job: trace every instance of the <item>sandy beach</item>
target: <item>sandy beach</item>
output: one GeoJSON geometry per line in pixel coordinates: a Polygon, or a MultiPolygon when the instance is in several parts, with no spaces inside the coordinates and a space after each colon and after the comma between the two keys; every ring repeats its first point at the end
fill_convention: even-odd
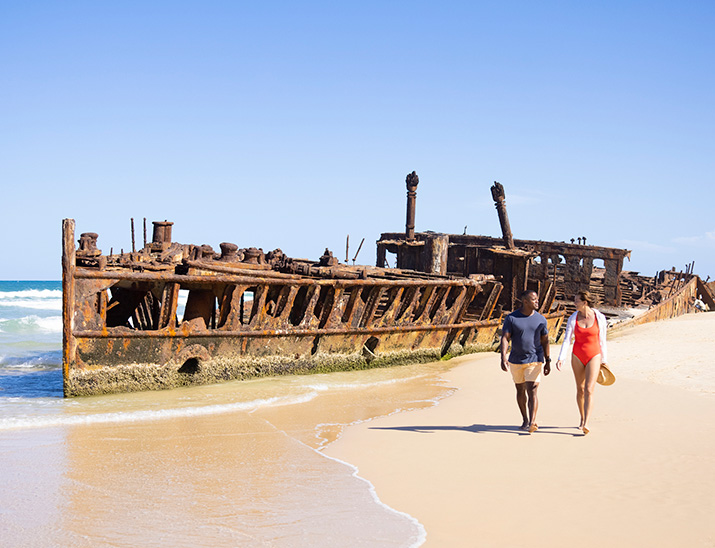
{"type": "Polygon", "coordinates": [[[715,428],[709,419],[715,415],[715,314],[701,314],[640,326],[610,338],[610,361],[617,378],[615,385],[597,388],[590,435],[579,436],[572,371],[554,372],[540,384],[539,430],[530,436],[522,431],[510,375],[500,370],[498,353],[475,354],[435,363],[359,371],[259,379],[171,390],[68,399],[57,397],[19,398],[8,383],[0,402],[5,412],[0,419],[0,544],[14,548],[43,547],[275,547],[536,547],[714,547],[713,513],[715,509],[715,428]]]}
{"type": "Polygon", "coordinates": [[[414,517],[426,527],[428,547],[554,547],[715,546],[715,426],[711,418],[715,416],[715,314],[692,314],[672,320],[640,326],[615,334],[609,341],[610,362],[617,379],[613,386],[596,388],[590,435],[579,436],[574,381],[569,366],[546,377],[540,387],[539,430],[530,436],[517,428],[520,420],[510,376],[500,370],[498,353],[459,357],[455,367],[442,375],[457,391],[434,407],[396,414],[348,427],[340,439],[326,448],[325,453],[356,465],[360,475],[373,483],[382,502],[414,517]]]}

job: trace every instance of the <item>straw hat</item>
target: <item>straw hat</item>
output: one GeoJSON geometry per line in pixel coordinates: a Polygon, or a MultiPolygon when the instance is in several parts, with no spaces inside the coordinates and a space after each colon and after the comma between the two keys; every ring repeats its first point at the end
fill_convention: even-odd
{"type": "Polygon", "coordinates": [[[599,373],[597,381],[600,384],[606,386],[612,385],[616,380],[615,376],[611,371],[606,364],[602,364],[599,373]]]}

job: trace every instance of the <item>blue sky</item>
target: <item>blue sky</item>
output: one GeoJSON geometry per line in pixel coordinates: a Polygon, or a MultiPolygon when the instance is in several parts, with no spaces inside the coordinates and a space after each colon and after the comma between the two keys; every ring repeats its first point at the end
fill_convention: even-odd
{"type": "Polygon", "coordinates": [[[142,218],[174,221],[174,241],[218,246],[223,241],[270,250],[279,247],[290,256],[317,259],[327,246],[344,261],[346,235],[350,235],[351,257],[365,238],[358,262],[372,264],[379,233],[405,230],[405,175],[415,169],[420,176],[415,229],[498,236],[501,232],[489,189],[495,179],[504,185],[515,238],[557,240],[586,236],[590,244],[633,250],[625,268],[646,274],[695,261],[695,273],[715,278],[715,153],[715,2],[466,2],[374,1],[346,2],[92,1],[0,2],[0,175],[2,199],[0,279],[60,279],[61,219],[74,218],[79,232],[96,231],[103,251],[131,248],[130,217],[140,226],[142,218]]]}

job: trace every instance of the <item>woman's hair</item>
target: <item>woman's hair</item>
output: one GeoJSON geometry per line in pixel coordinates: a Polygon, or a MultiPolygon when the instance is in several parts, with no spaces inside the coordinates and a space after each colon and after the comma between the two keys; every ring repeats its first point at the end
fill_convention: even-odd
{"type": "Polygon", "coordinates": [[[577,291],[575,295],[579,297],[581,301],[585,302],[589,307],[595,306],[596,301],[593,295],[589,291],[585,291],[581,290],[582,291],[577,291]]]}

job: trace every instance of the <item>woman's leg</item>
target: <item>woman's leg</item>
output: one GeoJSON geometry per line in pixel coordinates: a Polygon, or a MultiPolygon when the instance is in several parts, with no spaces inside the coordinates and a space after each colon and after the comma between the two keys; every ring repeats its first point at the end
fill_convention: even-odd
{"type": "Polygon", "coordinates": [[[585,368],[584,399],[584,407],[583,422],[582,426],[584,433],[588,433],[587,423],[589,418],[592,404],[592,399],[600,369],[601,359],[601,355],[599,354],[590,359],[585,368]]]}
{"type": "Polygon", "coordinates": [[[572,367],[575,379],[577,392],[576,395],[576,400],[580,415],[580,421],[579,428],[583,427],[585,422],[584,407],[584,394],[585,390],[586,368],[578,358],[572,353],[572,367]]]}

